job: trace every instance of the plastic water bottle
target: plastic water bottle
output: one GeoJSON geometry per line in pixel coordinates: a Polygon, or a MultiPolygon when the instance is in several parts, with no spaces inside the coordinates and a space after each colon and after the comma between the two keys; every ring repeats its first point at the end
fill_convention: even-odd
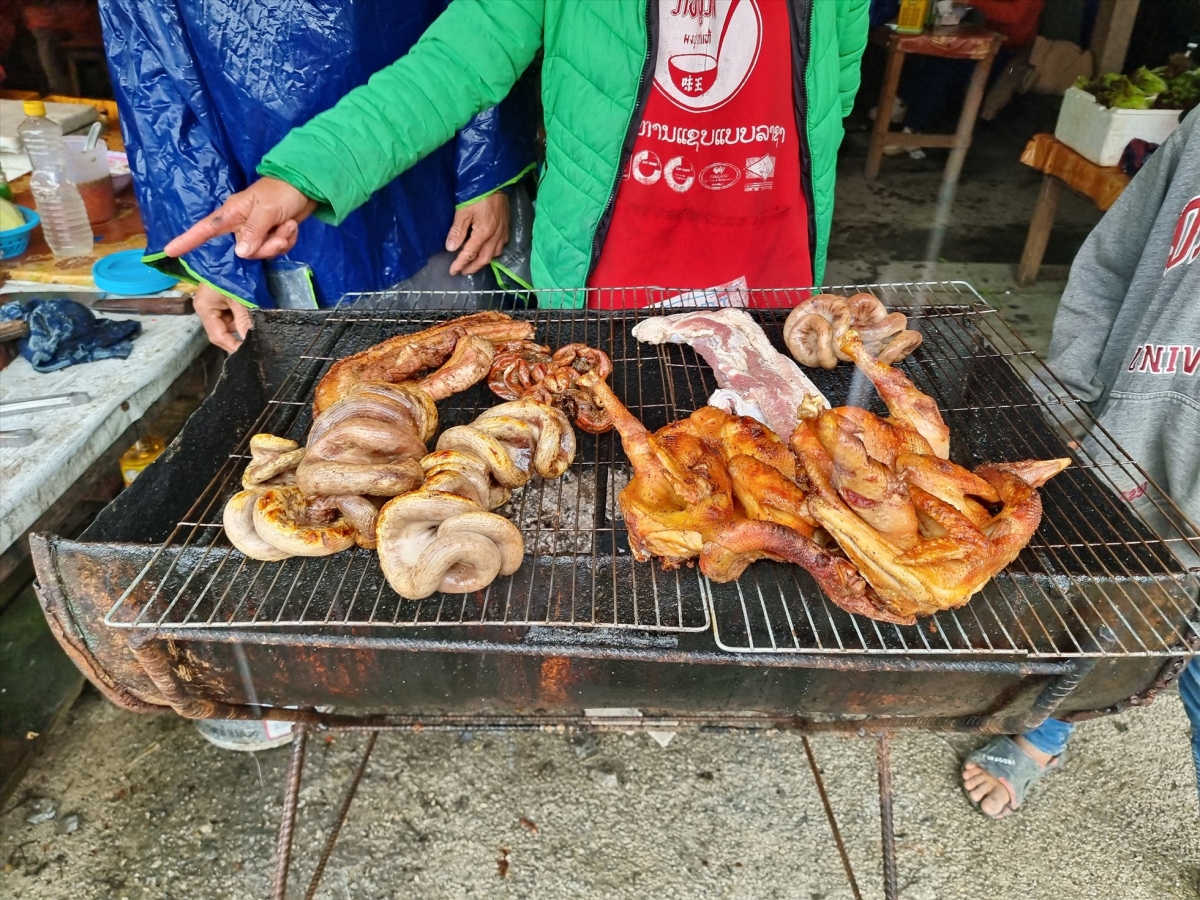
{"type": "Polygon", "coordinates": [[[75,185],[67,179],[62,128],[48,118],[43,101],[26,101],[24,105],[25,118],[18,130],[33,167],[31,186],[47,244],[56,257],[85,257],[91,255],[93,247],[93,234],[82,197],[75,185]]]}

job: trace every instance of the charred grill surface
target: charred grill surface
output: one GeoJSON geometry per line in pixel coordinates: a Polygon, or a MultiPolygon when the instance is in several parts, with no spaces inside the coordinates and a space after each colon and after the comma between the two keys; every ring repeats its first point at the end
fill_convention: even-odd
{"type": "MultiPolygon", "coordinates": [[[[210,480],[168,504],[178,511],[156,531],[169,535],[133,584],[113,585],[124,596],[105,620],[113,626],[193,629],[403,627],[418,625],[579,626],[677,632],[713,629],[718,649],[754,653],[1024,654],[1045,657],[1103,654],[1168,655],[1200,641],[1197,575],[1185,571],[1170,550],[1187,544],[1182,532],[1159,539],[1118,497],[1118,485],[1137,470],[1118,447],[1069,448],[1047,421],[1047,411],[1084,424],[1089,413],[1060,386],[990,308],[964,284],[868,287],[921,333],[924,344],[898,366],[940,406],[951,434],[950,459],[971,469],[982,462],[1072,456],[1076,464],[1042,488],[1044,516],[1036,535],[1014,562],[966,606],[903,627],[849,616],[830,602],[799,567],[759,561],[731,584],[712,584],[691,567],[665,573],[656,561],[635,562],[617,500],[631,473],[617,435],[578,433],[578,455],[565,476],[552,482],[536,478],[495,511],[511,519],[522,532],[527,553],[519,570],[478,593],[404,601],[389,588],[373,554],[358,549],[322,558],[257,563],[232,550],[221,528],[221,509],[240,484],[251,434],[264,431],[301,442],[309,427],[314,388],[333,363],[391,337],[454,319],[453,309],[391,311],[392,294],[367,295],[322,316],[282,312],[261,314],[249,345],[256,382],[251,391],[244,361],[240,378],[227,378],[188,426],[197,435],[231,409],[247,420],[221,452],[166,464],[191,466],[210,480]],[[1030,391],[1027,381],[1040,385],[1045,401],[1030,391]],[[1104,650],[1103,628],[1116,636],[1104,650]]],[[[512,312],[535,327],[533,340],[552,349],[579,342],[602,350],[612,358],[611,388],[651,432],[703,408],[716,383],[710,368],[688,346],[639,344],[630,328],[653,313],[542,309],[512,312]]],[[[858,405],[885,414],[875,394],[850,365],[806,372],[834,405],[858,405]]],[[[500,401],[483,383],[438,404],[442,430],[465,424],[500,401]]],[[[780,351],[787,309],[752,312],[780,351]]],[[[1183,516],[1163,502],[1163,516],[1183,526],[1183,516]]],[[[463,311],[478,309],[478,295],[463,298],[463,311]]],[[[177,491],[187,479],[165,473],[177,491]]]]}

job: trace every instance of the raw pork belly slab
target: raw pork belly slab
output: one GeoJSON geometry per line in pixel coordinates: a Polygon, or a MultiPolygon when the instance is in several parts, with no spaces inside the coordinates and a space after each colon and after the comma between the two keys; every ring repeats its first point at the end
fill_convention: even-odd
{"type": "Polygon", "coordinates": [[[764,423],[786,441],[798,425],[797,408],[806,396],[817,396],[827,409],[829,403],[793,360],[777,351],[759,325],[744,310],[726,309],[699,311],[647,319],[635,326],[631,332],[638,341],[654,344],[670,342],[690,345],[714,369],[719,389],[710,399],[710,404],[736,414],[750,414],[764,423]],[[761,415],[753,414],[756,407],[761,415]]]}

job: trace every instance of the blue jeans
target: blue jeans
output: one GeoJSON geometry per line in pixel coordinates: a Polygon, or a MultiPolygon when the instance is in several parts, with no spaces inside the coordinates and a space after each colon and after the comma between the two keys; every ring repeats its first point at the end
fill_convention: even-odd
{"type": "MultiPolygon", "coordinates": [[[[1191,726],[1191,745],[1197,778],[1197,791],[1200,796],[1200,658],[1194,658],[1181,672],[1178,677],[1179,692],[1191,726]]],[[[1035,749],[1055,757],[1064,751],[1075,725],[1052,718],[1023,736],[1035,749]]]]}

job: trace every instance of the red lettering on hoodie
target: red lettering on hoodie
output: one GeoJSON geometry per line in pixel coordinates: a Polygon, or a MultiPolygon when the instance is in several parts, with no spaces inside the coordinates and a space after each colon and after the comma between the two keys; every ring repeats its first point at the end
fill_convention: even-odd
{"type": "Polygon", "coordinates": [[[1127,371],[1151,374],[1175,374],[1179,372],[1191,376],[1200,374],[1200,346],[1144,344],[1137,346],[1127,367],[1127,371]]]}
{"type": "Polygon", "coordinates": [[[1139,371],[1144,372],[1149,372],[1153,374],[1162,374],[1162,357],[1165,347],[1161,345],[1154,345],[1146,344],[1139,371]]]}
{"type": "Polygon", "coordinates": [[[1200,196],[1196,196],[1187,203],[1181,212],[1173,237],[1171,249],[1168,255],[1165,271],[1169,271],[1177,266],[1184,264],[1190,265],[1200,254],[1200,196]]]}
{"type": "Polygon", "coordinates": [[[1196,375],[1198,370],[1200,370],[1200,347],[1188,346],[1183,346],[1183,353],[1184,360],[1182,370],[1185,375],[1196,375]]]}

